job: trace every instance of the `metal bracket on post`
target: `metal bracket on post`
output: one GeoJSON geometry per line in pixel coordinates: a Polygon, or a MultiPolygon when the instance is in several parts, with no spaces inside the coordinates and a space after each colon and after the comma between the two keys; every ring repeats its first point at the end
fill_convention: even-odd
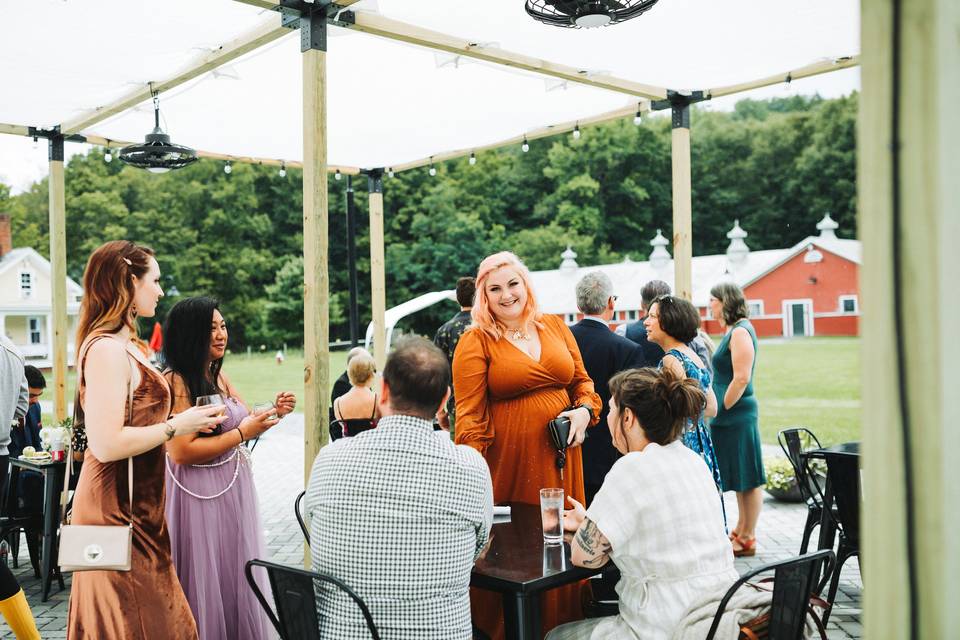
{"type": "Polygon", "coordinates": [[[383,175],[384,171],[383,168],[377,168],[373,169],[365,169],[360,172],[368,177],[368,193],[383,193],[383,175]]]}
{"type": "Polygon", "coordinates": [[[50,141],[49,158],[51,160],[64,161],[64,142],[68,141],[73,142],[87,142],[86,137],[80,134],[74,134],[67,136],[60,134],[60,126],[58,125],[52,128],[46,129],[32,126],[28,127],[28,137],[32,137],[35,141],[39,138],[44,138],[50,141]]]}
{"type": "Polygon", "coordinates": [[[313,2],[306,2],[302,0],[280,0],[279,10],[281,14],[281,26],[286,28],[299,29],[301,33],[301,52],[312,50],[327,51],[327,25],[328,17],[336,14],[331,0],[317,0],[313,2]]]}
{"type": "Polygon", "coordinates": [[[650,106],[651,110],[658,110],[671,109],[672,113],[672,128],[690,128],[690,105],[699,102],[709,100],[711,96],[702,91],[685,91],[667,90],[667,99],[652,101],[650,106]]]}

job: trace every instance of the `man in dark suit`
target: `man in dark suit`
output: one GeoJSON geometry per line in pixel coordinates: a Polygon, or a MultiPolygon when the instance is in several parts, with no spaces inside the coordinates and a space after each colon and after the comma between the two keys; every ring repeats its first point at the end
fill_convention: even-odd
{"type": "Polygon", "coordinates": [[[577,306],[585,317],[570,328],[581,352],[586,370],[602,400],[602,409],[599,423],[589,430],[589,436],[583,443],[583,457],[586,500],[588,505],[600,488],[607,473],[620,456],[615,448],[607,425],[608,403],[610,396],[608,381],[615,374],[623,370],[643,366],[643,352],[638,345],[610,330],[608,323],[613,316],[615,297],[611,280],[601,272],[593,272],[584,276],[576,285],[577,306]]]}

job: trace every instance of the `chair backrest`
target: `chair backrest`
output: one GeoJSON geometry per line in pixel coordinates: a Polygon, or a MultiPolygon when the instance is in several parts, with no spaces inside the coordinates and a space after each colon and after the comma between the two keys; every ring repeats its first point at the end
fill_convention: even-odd
{"type": "Polygon", "coordinates": [[[835,564],[835,556],[832,550],[826,549],[766,565],[744,574],[726,593],[721,601],[706,639],[713,639],[729,601],[740,587],[760,574],[773,572],[773,588],[768,633],[769,640],[801,640],[808,611],[810,596],[818,596],[829,579],[835,564]],[[825,562],[827,566],[821,577],[821,568],[825,562]]]}
{"type": "Polygon", "coordinates": [[[331,576],[255,559],[246,562],[245,571],[247,581],[282,640],[320,640],[319,620],[317,611],[316,584],[321,582],[333,585],[348,595],[358,605],[373,640],[380,640],[379,633],[367,606],[360,597],[343,582],[331,576]],[[254,578],[252,570],[255,566],[264,567],[267,572],[276,608],[276,615],[272,610],[254,578]]]}
{"type": "Polygon", "coordinates": [[[859,460],[857,456],[840,453],[834,453],[827,450],[823,454],[827,464],[827,471],[834,509],[831,514],[836,522],[837,527],[849,543],[859,546],[860,479],[859,460]]]}
{"type": "Polygon", "coordinates": [[[814,433],[805,427],[797,427],[781,430],[778,434],[778,442],[793,467],[798,484],[799,489],[804,500],[822,506],[820,497],[823,487],[819,484],[820,480],[815,473],[809,473],[807,465],[801,460],[801,454],[809,450],[822,448],[820,442],[814,433]]]}
{"type": "Polygon", "coordinates": [[[306,490],[299,493],[295,501],[295,515],[307,544],[310,544],[310,534],[305,522],[302,510],[302,503],[305,497],[306,490]]]}

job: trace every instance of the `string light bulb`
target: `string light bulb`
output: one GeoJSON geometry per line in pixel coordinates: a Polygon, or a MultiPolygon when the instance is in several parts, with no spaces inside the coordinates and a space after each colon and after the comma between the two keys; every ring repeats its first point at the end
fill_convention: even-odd
{"type": "Polygon", "coordinates": [[[113,158],[113,156],[110,148],[108,146],[105,150],[103,158],[105,163],[111,163],[113,158]]]}
{"type": "Polygon", "coordinates": [[[336,181],[340,181],[341,179],[341,173],[339,169],[338,168],[335,172],[335,173],[334,177],[336,181]]]}
{"type": "Polygon", "coordinates": [[[522,152],[527,153],[529,150],[529,144],[526,138],[526,136],[524,136],[523,141],[521,148],[522,152]]]}
{"type": "Polygon", "coordinates": [[[286,177],[286,170],[285,161],[281,161],[281,166],[278,172],[279,177],[283,178],[286,177]]]}
{"type": "Polygon", "coordinates": [[[437,171],[433,164],[432,155],[431,157],[428,172],[430,176],[436,176],[437,172],[437,171]]]}
{"type": "Polygon", "coordinates": [[[228,175],[232,173],[232,162],[228,160],[225,165],[224,168],[224,173],[228,175]]]}
{"type": "Polygon", "coordinates": [[[639,104],[635,115],[633,120],[634,124],[638,126],[641,125],[642,121],[642,113],[639,104]]]}
{"type": "Polygon", "coordinates": [[[572,136],[574,140],[579,140],[581,136],[581,132],[579,126],[579,124],[576,124],[574,129],[572,133],[572,136]]]}
{"type": "Polygon", "coordinates": [[[475,165],[477,161],[474,151],[473,153],[472,151],[469,157],[469,164],[471,165],[475,165]]]}
{"type": "Polygon", "coordinates": [[[395,174],[392,168],[388,168],[387,173],[387,174],[389,178],[393,178],[395,174]]]}

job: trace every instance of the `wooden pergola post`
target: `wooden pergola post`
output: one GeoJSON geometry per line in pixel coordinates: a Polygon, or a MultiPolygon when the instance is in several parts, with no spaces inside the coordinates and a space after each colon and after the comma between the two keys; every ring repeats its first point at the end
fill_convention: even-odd
{"type": "Polygon", "coordinates": [[[675,275],[674,280],[674,294],[692,302],[692,209],[691,186],[690,131],[690,103],[704,99],[701,91],[694,94],[668,91],[668,100],[657,103],[664,106],[668,103],[671,110],[672,138],[671,152],[672,160],[672,180],[673,226],[672,240],[675,275]]]}
{"type": "Polygon", "coordinates": [[[65,182],[64,167],[64,137],[57,132],[49,138],[49,230],[51,277],[52,341],[52,358],[54,389],[54,415],[57,422],[64,420],[67,416],[66,384],[67,378],[67,336],[68,328],[66,278],[65,182]]]}
{"type": "Polygon", "coordinates": [[[960,94],[960,5],[954,0],[866,0],[862,1],[862,89],[858,127],[858,226],[863,245],[863,268],[861,273],[862,321],[863,526],[865,638],[955,638],[960,624],[960,547],[956,544],[960,521],[960,486],[955,479],[955,453],[960,447],[960,407],[954,398],[960,385],[960,342],[955,339],[960,311],[956,288],[960,257],[955,245],[960,235],[960,154],[960,123],[955,115],[960,94]]]}
{"type": "MultiPolygon", "coordinates": [[[[309,47],[303,54],[303,138],[304,142],[303,177],[304,289],[304,379],[305,387],[304,410],[304,477],[307,482],[315,458],[319,450],[328,440],[329,346],[328,233],[326,58],[325,51],[309,47]]],[[[314,28],[302,22],[319,22],[316,28],[325,29],[325,12],[317,11],[324,16],[301,18],[301,30],[305,32],[314,28]]]]}
{"type": "Polygon", "coordinates": [[[371,298],[374,357],[378,370],[382,371],[385,364],[387,352],[385,320],[386,301],[385,292],[384,214],[382,169],[367,171],[368,179],[370,230],[370,244],[371,298]]]}

